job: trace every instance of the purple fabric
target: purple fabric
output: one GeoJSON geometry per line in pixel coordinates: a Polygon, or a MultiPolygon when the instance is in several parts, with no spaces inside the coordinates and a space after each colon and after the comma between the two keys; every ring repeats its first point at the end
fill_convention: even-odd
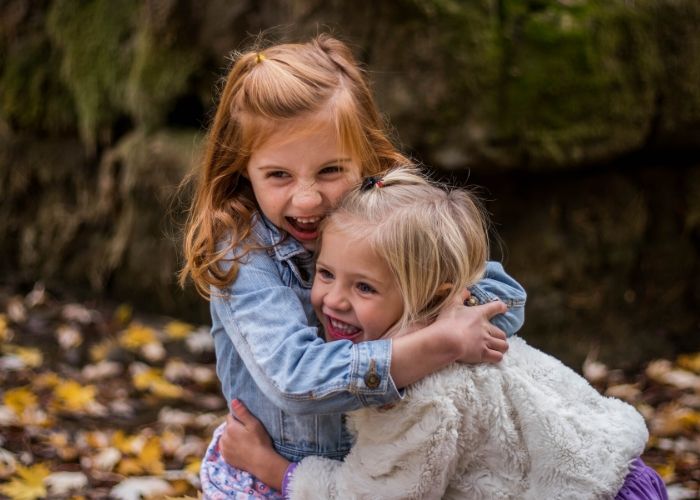
{"type": "Polygon", "coordinates": [[[614,500],[668,500],[668,497],[665,485],[658,473],[648,466],[638,457],[632,463],[628,474],[622,487],[616,496],[614,500]]]}
{"type": "Polygon", "coordinates": [[[290,497],[289,492],[289,483],[294,472],[298,464],[299,463],[293,462],[287,468],[283,478],[282,485],[282,494],[285,499],[287,499],[290,497]]]}

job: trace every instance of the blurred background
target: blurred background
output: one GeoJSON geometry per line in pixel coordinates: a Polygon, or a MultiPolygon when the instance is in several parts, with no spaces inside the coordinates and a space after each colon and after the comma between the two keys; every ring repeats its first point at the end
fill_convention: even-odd
{"type": "MultiPolygon", "coordinates": [[[[178,187],[194,165],[232,53],[247,48],[261,36],[270,42],[305,40],[320,32],[330,32],[350,44],[367,69],[381,109],[402,148],[451,183],[479,186],[499,236],[492,253],[529,292],[523,337],[580,370],[586,355],[602,380],[609,374],[601,363],[630,371],[653,359],[674,357],[700,350],[700,6],[698,0],[438,0],[345,1],[337,0],[145,0],[6,0],[0,3],[0,292],[0,337],[9,342],[13,328],[17,343],[41,343],[38,330],[49,331],[64,367],[84,362],[72,352],[70,337],[52,337],[57,324],[71,324],[94,340],[111,334],[130,355],[117,362],[164,359],[141,351],[155,333],[177,340],[195,327],[169,323],[147,333],[129,330],[132,313],[166,315],[206,327],[209,309],[190,287],[182,291],[174,282],[180,263],[180,233],[191,190],[178,187]],[[37,307],[52,307],[48,296],[73,303],[74,309],[57,309],[33,323],[26,318],[37,307]],[[92,309],[100,304],[124,304],[110,316],[98,321],[92,309]]],[[[675,435],[696,434],[700,425],[698,376],[680,385],[694,397],[675,435]]],[[[14,424],[27,425],[28,398],[7,402],[14,424]]],[[[164,398],[183,397],[174,388],[145,384],[138,388],[164,398]]],[[[99,412],[72,393],[82,404],[63,403],[63,414],[99,412]]],[[[2,446],[21,450],[27,436],[5,432],[2,446]]],[[[4,386],[23,387],[22,371],[3,377],[4,386]]],[[[117,478],[92,475],[90,485],[115,485],[117,478]]],[[[700,372],[697,358],[684,358],[685,373],[700,372]]],[[[658,467],[670,467],[668,455],[659,451],[658,467]]],[[[129,365],[135,384],[144,367],[129,365]]],[[[697,470],[697,450],[686,470],[697,470]]],[[[197,400],[200,409],[223,408],[197,400]]],[[[202,450],[179,458],[179,467],[202,450]]],[[[90,353],[92,362],[111,358],[90,353]]]]}

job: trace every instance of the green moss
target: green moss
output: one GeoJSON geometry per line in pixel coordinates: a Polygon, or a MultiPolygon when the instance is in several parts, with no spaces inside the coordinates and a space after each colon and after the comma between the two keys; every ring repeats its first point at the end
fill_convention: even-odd
{"type": "Polygon", "coordinates": [[[588,149],[587,159],[595,159],[597,153],[605,156],[626,151],[643,144],[654,114],[655,85],[658,79],[659,62],[649,13],[643,10],[629,8],[620,3],[583,2],[569,7],[560,3],[553,3],[545,10],[514,16],[507,12],[503,33],[510,41],[508,48],[511,62],[503,79],[505,98],[499,102],[496,112],[501,135],[517,138],[523,158],[529,158],[531,162],[564,165],[576,160],[576,149],[588,149]]]}
{"type": "Polygon", "coordinates": [[[44,20],[42,14],[34,12],[11,25],[7,23],[0,23],[0,53],[4,54],[0,59],[0,114],[15,130],[26,129],[38,131],[58,132],[73,129],[75,121],[72,97],[58,77],[59,73],[59,60],[43,29],[44,20]]]}
{"type": "Polygon", "coordinates": [[[186,92],[192,76],[199,68],[202,58],[195,43],[182,34],[187,32],[187,28],[180,23],[181,19],[171,19],[167,26],[159,27],[155,20],[146,15],[141,25],[136,40],[134,58],[127,86],[128,107],[140,124],[150,130],[164,123],[168,109],[175,99],[186,92]]]}
{"type": "Polygon", "coordinates": [[[75,120],[72,98],[57,79],[58,67],[56,59],[51,56],[51,49],[46,40],[40,37],[24,38],[9,50],[0,78],[0,114],[17,128],[37,130],[58,131],[70,129],[75,120]],[[50,55],[47,62],[46,54],[50,55]]]}
{"type": "Polygon", "coordinates": [[[51,5],[47,20],[47,30],[52,40],[62,52],[61,74],[75,101],[81,136],[88,145],[94,146],[103,132],[109,135],[111,124],[124,110],[124,90],[132,56],[130,42],[138,3],[133,0],[94,0],[90,1],[68,0],[57,0],[51,5]]]}

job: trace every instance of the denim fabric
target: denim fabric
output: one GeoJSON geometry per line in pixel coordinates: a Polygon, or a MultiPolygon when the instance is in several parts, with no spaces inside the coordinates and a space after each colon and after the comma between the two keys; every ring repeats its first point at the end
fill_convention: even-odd
{"type": "MultiPolygon", "coordinates": [[[[252,251],[244,257],[234,283],[224,290],[213,290],[210,308],[217,361],[217,371],[226,400],[239,399],[262,421],[273,440],[276,449],[289,460],[298,461],[310,454],[339,459],[350,451],[350,436],[343,426],[343,412],[366,406],[380,406],[400,399],[400,394],[389,375],[391,340],[383,340],[354,344],[349,341],[324,342],[319,336],[318,324],[310,303],[310,293],[313,264],[308,252],[294,238],[283,239],[276,227],[261,217],[256,217],[252,236],[257,243],[270,249],[252,251]],[[366,387],[364,379],[371,366],[382,382],[375,388],[366,387]]],[[[485,280],[471,290],[480,302],[499,298],[509,305],[509,310],[497,323],[510,335],[522,326],[525,295],[523,288],[505,274],[500,264],[490,263],[485,280]]]]}

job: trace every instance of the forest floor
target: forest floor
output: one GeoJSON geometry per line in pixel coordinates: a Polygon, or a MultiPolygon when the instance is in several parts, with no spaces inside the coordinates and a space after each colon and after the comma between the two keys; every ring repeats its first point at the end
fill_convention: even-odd
{"type": "MultiPolygon", "coordinates": [[[[129,305],[108,306],[57,300],[39,284],[28,295],[17,295],[0,286],[0,498],[17,500],[49,499],[81,499],[198,498],[198,468],[213,429],[222,421],[227,411],[216,378],[213,347],[208,327],[187,324],[176,319],[141,315],[129,305]]],[[[656,359],[632,373],[614,369],[590,359],[579,369],[602,394],[619,397],[634,405],[645,416],[651,435],[643,459],[660,473],[668,486],[670,499],[700,498],[700,353],[687,353],[675,359],[656,359]]]]}

